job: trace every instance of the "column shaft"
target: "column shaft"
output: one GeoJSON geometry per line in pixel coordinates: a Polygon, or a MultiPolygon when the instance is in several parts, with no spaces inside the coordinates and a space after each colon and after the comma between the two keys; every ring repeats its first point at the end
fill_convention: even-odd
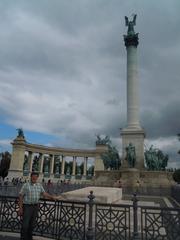
{"type": "Polygon", "coordinates": [[[61,174],[64,175],[65,165],[65,160],[63,155],[62,158],[62,163],[61,174]]]}
{"type": "Polygon", "coordinates": [[[84,161],[83,172],[83,176],[86,176],[87,174],[87,157],[84,157],[84,161]]]}
{"type": "Polygon", "coordinates": [[[44,155],[42,153],[41,155],[40,168],[40,173],[43,173],[43,169],[44,161],[44,155]]]}
{"type": "Polygon", "coordinates": [[[29,152],[28,159],[30,166],[29,171],[32,172],[33,159],[32,158],[32,152],[29,152]]]}
{"type": "Polygon", "coordinates": [[[139,119],[139,102],[138,83],[138,73],[137,54],[137,47],[132,45],[127,47],[127,122],[128,128],[140,128],[139,119]]]}
{"type": "Polygon", "coordinates": [[[50,173],[53,174],[54,174],[54,155],[51,155],[50,162],[50,173]]]}
{"type": "Polygon", "coordinates": [[[72,175],[75,176],[76,174],[76,157],[74,155],[73,160],[73,168],[72,175]]]}

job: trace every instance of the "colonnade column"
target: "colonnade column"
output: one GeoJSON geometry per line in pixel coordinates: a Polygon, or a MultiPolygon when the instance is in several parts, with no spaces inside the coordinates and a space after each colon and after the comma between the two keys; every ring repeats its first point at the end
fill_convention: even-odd
{"type": "Polygon", "coordinates": [[[73,166],[71,179],[73,179],[71,180],[75,179],[76,171],[76,156],[73,156],[73,166]]]}
{"type": "Polygon", "coordinates": [[[30,165],[29,170],[31,174],[32,171],[32,167],[33,163],[32,154],[33,154],[30,150],[29,152],[28,157],[29,167],[30,165]]]}
{"type": "Polygon", "coordinates": [[[86,179],[87,171],[87,161],[88,157],[84,157],[84,161],[83,170],[83,174],[82,179],[86,180],[84,179],[86,179]]]}
{"type": "Polygon", "coordinates": [[[39,174],[41,178],[42,176],[43,162],[43,154],[41,153],[39,153],[39,174]]]}
{"type": "Polygon", "coordinates": [[[50,155],[50,177],[52,177],[53,179],[54,175],[54,155],[50,155]]]}
{"type": "Polygon", "coordinates": [[[61,179],[63,180],[65,177],[64,173],[65,167],[65,160],[63,155],[62,154],[62,158],[61,171],[61,179]]]}

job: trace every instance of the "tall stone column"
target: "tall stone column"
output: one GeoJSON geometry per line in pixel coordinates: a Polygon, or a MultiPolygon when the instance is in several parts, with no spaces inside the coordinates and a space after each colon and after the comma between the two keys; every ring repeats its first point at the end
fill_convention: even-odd
{"type": "Polygon", "coordinates": [[[126,23],[128,27],[127,35],[124,35],[124,40],[127,52],[127,127],[123,129],[121,133],[122,137],[122,154],[123,162],[122,167],[129,167],[128,163],[126,159],[126,147],[131,143],[135,148],[136,157],[135,168],[140,169],[144,168],[144,140],[145,134],[144,130],[140,127],[139,108],[139,85],[138,70],[137,51],[137,47],[139,42],[138,33],[135,33],[134,28],[136,24],[136,15],[133,16],[133,21],[129,21],[127,17],[125,17],[126,23]]]}

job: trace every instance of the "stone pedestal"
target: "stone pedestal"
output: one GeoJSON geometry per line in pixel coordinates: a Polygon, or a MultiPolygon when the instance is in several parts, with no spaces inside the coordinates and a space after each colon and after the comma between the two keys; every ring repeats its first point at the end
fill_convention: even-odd
{"type": "Polygon", "coordinates": [[[18,178],[23,176],[23,168],[25,153],[25,147],[26,141],[24,137],[18,136],[13,142],[12,144],[13,146],[12,158],[11,159],[10,168],[8,172],[8,178],[11,179],[14,177],[17,178],[18,176],[18,178]]]}
{"type": "Polygon", "coordinates": [[[116,182],[117,184],[120,180],[123,191],[123,193],[132,195],[134,191],[140,193],[138,194],[147,195],[158,195],[156,196],[163,195],[161,196],[171,195],[171,187],[176,184],[175,183],[172,176],[172,172],[160,171],[151,171],[141,170],[134,168],[123,168],[125,169],[108,171],[101,172],[103,171],[97,171],[93,184],[97,186],[103,186],[114,187],[116,182]]]}
{"type": "Polygon", "coordinates": [[[96,144],[96,152],[95,163],[94,170],[95,172],[98,171],[104,170],[104,165],[103,161],[101,157],[102,154],[108,151],[108,146],[104,144],[96,144]]]}
{"type": "Polygon", "coordinates": [[[127,129],[123,129],[121,133],[122,139],[122,168],[129,168],[127,160],[125,159],[126,157],[126,147],[130,144],[128,143],[132,143],[133,146],[135,146],[136,157],[135,168],[140,169],[144,169],[144,143],[145,133],[143,129],[137,129],[125,128],[127,129]]]}

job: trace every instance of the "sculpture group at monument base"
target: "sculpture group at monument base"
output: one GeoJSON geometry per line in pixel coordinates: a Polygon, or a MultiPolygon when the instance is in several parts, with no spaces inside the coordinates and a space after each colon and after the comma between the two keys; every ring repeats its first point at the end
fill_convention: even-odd
{"type": "Polygon", "coordinates": [[[111,171],[97,171],[94,180],[94,185],[97,186],[104,186],[113,187],[115,186],[122,187],[123,193],[127,193],[138,192],[141,194],[148,195],[170,195],[171,189],[171,188],[175,183],[173,180],[171,172],[161,171],[153,171],[139,170],[135,168],[128,168],[124,169],[111,171]]]}

